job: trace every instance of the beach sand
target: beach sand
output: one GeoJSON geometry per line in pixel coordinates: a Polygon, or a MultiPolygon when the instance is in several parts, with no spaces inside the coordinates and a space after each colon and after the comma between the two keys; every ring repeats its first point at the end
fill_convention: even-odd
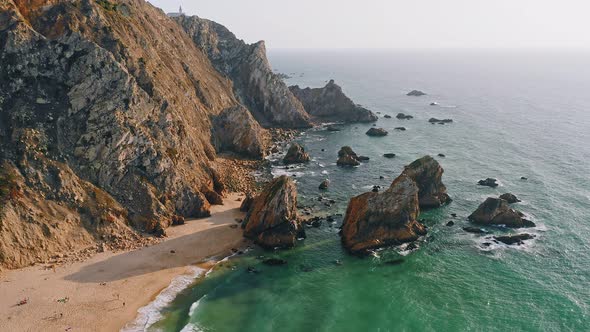
{"type": "Polygon", "coordinates": [[[159,244],[133,251],[116,253],[106,252],[100,253],[86,261],[57,267],[53,270],[48,270],[41,266],[35,266],[16,270],[0,272],[0,331],[118,331],[137,316],[137,310],[152,301],[162,289],[166,288],[174,277],[191,272],[189,266],[198,263],[209,257],[216,255],[222,256],[230,253],[230,249],[240,247],[246,244],[241,229],[229,227],[236,224],[235,218],[243,218],[243,213],[239,212],[238,194],[230,194],[224,201],[224,205],[212,207],[212,216],[206,219],[192,220],[183,225],[167,229],[168,237],[159,244]],[[17,302],[28,298],[28,303],[17,307],[17,302]],[[68,298],[64,303],[57,300],[68,298]]]}

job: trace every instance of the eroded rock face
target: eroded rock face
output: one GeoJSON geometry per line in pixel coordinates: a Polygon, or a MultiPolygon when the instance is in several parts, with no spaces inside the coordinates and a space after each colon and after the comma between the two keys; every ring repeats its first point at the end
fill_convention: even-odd
{"type": "Polygon", "coordinates": [[[436,208],[452,201],[446,191],[446,187],[442,182],[443,169],[435,159],[429,156],[425,156],[417,160],[405,167],[403,174],[405,174],[415,181],[419,189],[419,201],[421,209],[425,209],[436,208]]]}
{"type": "Polygon", "coordinates": [[[309,154],[305,152],[304,147],[297,143],[292,143],[292,144],[289,149],[283,160],[283,163],[287,165],[292,164],[309,162],[310,158],[309,154]]]}
{"type": "Polygon", "coordinates": [[[472,223],[483,225],[504,225],[507,227],[517,228],[526,227],[534,227],[535,225],[532,221],[525,219],[523,214],[520,211],[510,208],[507,201],[499,198],[488,197],[468,218],[472,223]]]}
{"type": "Polygon", "coordinates": [[[312,117],[321,121],[356,122],[372,122],[377,121],[378,117],[374,113],[367,109],[353,103],[353,101],[344,94],[341,87],[335,84],[334,80],[330,80],[324,88],[309,88],[302,89],[298,86],[292,86],[288,88],[302,103],[305,109],[312,117]]]}
{"type": "Polygon", "coordinates": [[[389,188],[381,193],[371,192],[354,197],[350,201],[344,218],[341,235],[342,243],[347,250],[355,254],[366,254],[368,250],[402,243],[415,241],[420,236],[426,234],[426,228],[416,220],[419,214],[418,185],[409,177],[403,174],[393,182],[389,188]]]}
{"type": "MultiPolygon", "coordinates": [[[[68,222],[74,232],[87,233],[89,242],[99,238],[101,224],[87,224],[85,220],[98,220],[98,211],[81,209],[82,200],[100,201],[105,194],[113,200],[112,206],[121,206],[126,213],[104,219],[115,220],[122,227],[132,226],[143,231],[161,233],[171,222],[172,216],[199,217],[209,215],[209,205],[219,203],[223,187],[212,164],[216,156],[211,140],[211,125],[209,118],[238,103],[232,91],[231,82],[222,76],[179,26],[170,20],[158,9],[143,1],[126,1],[118,6],[106,6],[104,2],[85,0],[75,2],[7,0],[0,2],[0,139],[0,159],[10,162],[17,177],[25,178],[21,189],[40,199],[29,202],[31,210],[7,211],[15,227],[7,231],[6,243],[15,245],[20,240],[10,235],[25,232],[41,234],[31,252],[35,255],[45,249],[48,255],[62,249],[89,245],[83,241],[76,242],[65,232],[46,232],[56,221],[60,230],[68,222]],[[44,204],[51,204],[61,211],[54,219],[32,224],[26,220],[42,220],[33,211],[48,211],[44,204]],[[63,183],[77,184],[63,187],[59,197],[53,194],[57,173],[63,183]],[[47,174],[51,168],[61,171],[47,174]]],[[[22,255],[18,257],[1,257],[0,264],[10,260],[12,267],[28,265],[33,258],[22,255]]]]}
{"type": "Polygon", "coordinates": [[[267,248],[273,248],[280,247],[284,248],[294,246],[298,237],[304,237],[304,229],[298,220],[297,211],[297,189],[295,184],[292,179],[283,175],[271,181],[254,200],[246,216],[243,224],[245,237],[252,239],[258,244],[267,248]]]}
{"type": "Polygon", "coordinates": [[[269,133],[263,128],[259,124],[245,107],[240,105],[226,109],[213,119],[213,132],[212,137],[214,145],[218,151],[231,151],[248,157],[261,159],[265,157],[270,146],[271,141],[269,133]]]}
{"type": "Polygon", "coordinates": [[[215,22],[195,16],[181,16],[174,18],[192,39],[195,45],[206,53],[217,70],[230,78],[233,82],[234,92],[240,102],[248,108],[259,122],[265,127],[304,128],[311,127],[311,122],[301,103],[290,91],[279,75],[273,72],[267,58],[264,41],[253,44],[247,44],[238,38],[225,27],[215,22]]]}

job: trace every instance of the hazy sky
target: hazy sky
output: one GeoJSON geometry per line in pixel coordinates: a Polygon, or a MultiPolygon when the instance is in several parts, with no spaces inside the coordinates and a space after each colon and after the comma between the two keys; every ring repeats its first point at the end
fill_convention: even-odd
{"type": "Polygon", "coordinates": [[[356,0],[185,0],[153,0],[149,2],[167,11],[177,11],[180,4],[186,13],[214,20],[226,26],[247,43],[265,39],[268,48],[581,48],[590,49],[590,0],[356,0]]]}

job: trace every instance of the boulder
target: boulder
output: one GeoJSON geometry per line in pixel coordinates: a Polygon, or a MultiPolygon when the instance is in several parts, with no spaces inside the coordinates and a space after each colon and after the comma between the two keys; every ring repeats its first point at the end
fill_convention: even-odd
{"type": "Polygon", "coordinates": [[[338,153],[338,157],[337,164],[339,166],[356,166],[360,165],[359,158],[355,152],[348,146],[343,146],[338,153]]]}
{"type": "Polygon", "coordinates": [[[404,114],[405,113],[398,113],[396,117],[398,119],[404,119],[408,120],[413,118],[413,116],[404,114]]]}
{"type": "Polygon", "coordinates": [[[304,230],[301,224],[298,220],[297,211],[297,189],[295,183],[287,176],[283,175],[273,180],[265,186],[261,192],[254,200],[243,222],[244,236],[253,240],[258,244],[266,248],[285,248],[294,246],[298,237],[304,237],[304,230]]]}
{"type": "Polygon", "coordinates": [[[404,127],[396,127],[395,130],[404,131],[408,130],[404,127]]]}
{"type": "Polygon", "coordinates": [[[330,182],[329,179],[325,179],[324,182],[323,180],[319,186],[319,189],[322,190],[327,190],[329,186],[330,182]]]}
{"type": "Polygon", "coordinates": [[[348,251],[354,254],[367,254],[369,250],[391,245],[415,241],[420,236],[426,234],[426,227],[417,221],[419,212],[418,185],[409,177],[403,174],[393,181],[389,188],[381,193],[370,192],[351,198],[344,219],[341,232],[341,239],[344,246],[348,251]]]}
{"type": "Polygon", "coordinates": [[[286,155],[283,160],[283,163],[289,165],[289,164],[302,163],[309,162],[310,158],[310,156],[306,153],[304,149],[301,145],[297,143],[293,143],[290,147],[286,155]]]}
{"type": "Polygon", "coordinates": [[[303,89],[298,86],[293,86],[289,87],[290,92],[301,101],[305,109],[312,117],[321,121],[356,122],[372,122],[377,121],[378,117],[371,111],[355,103],[343,93],[342,88],[335,83],[334,80],[330,80],[323,88],[305,88],[303,89]]]}
{"type": "Polygon", "coordinates": [[[515,228],[526,227],[534,227],[535,225],[532,221],[525,219],[522,213],[509,207],[508,202],[505,200],[498,198],[489,197],[467,218],[475,224],[486,225],[504,225],[507,227],[515,228]]]}
{"type": "Polygon", "coordinates": [[[388,119],[393,118],[391,116],[386,114],[386,115],[383,116],[383,117],[388,119]]]}
{"type": "Polygon", "coordinates": [[[443,169],[435,159],[429,156],[425,156],[413,162],[404,169],[403,173],[415,181],[419,189],[419,198],[420,208],[423,209],[436,208],[452,201],[446,191],[446,187],[442,182],[443,169]]]}
{"type": "Polygon", "coordinates": [[[523,233],[521,234],[506,236],[494,236],[494,240],[501,242],[508,245],[521,245],[525,242],[522,241],[529,240],[535,238],[535,236],[527,233],[523,233]]]}
{"type": "Polygon", "coordinates": [[[405,95],[409,96],[423,96],[427,94],[419,90],[413,90],[411,91],[405,95]]]}
{"type": "Polygon", "coordinates": [[[488,179],[478,181],[478,185],[491,187],[494,188],[498,186],[498,185],[496,182],[497,180],[493,178],[486,178],[488,179]]]}
{"type": "Polygon", "coordinates": [[[365,156],[358,156],[358,160],[361,161],[369,161],[370,159],[369,157],[365,156]]]}
{"type": "Polygon", "coordinates": [[[218,152],[229,151],[252,158],[264,158],[270,146],[270,136],[266,130],[262,128],[249,111],[243,106],[239,105],[234,107],[228,108],[223,111],[212,120],[212,137],[213,143],[218,152]]]}
{"type": "Polygon", "coordinates": [[[444,158],[447,156],[444,154],[440,153],[439,152],[438,157],[444,158]]]}
{"type": "Polygon", "coordinates": [[[385,129],[381,128],[370,128],[366,133],[366,135],[371,136],[380,137],[388,135],[388,133],[385,129]]]}
{"type": "Polygon", "coordinates": [[[501,195],[500,194],[499,198],[502,199],[506,200],[509,204],[518,203],[516,202],[521,202],[514,194],[508,193],[506,193],[501,195]]]}
{"type": "Polygon", "coordinates": [[[386,158],[389,158],[390,159],[395,157],[397,155],[394,153],[386,153],[382,155],[386,158]]]}

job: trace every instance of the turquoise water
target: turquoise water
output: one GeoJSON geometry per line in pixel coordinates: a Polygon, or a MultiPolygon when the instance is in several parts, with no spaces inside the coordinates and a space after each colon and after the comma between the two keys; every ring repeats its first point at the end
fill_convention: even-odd
{"type": "MultiPolygon", "coordinates": [[[[379,252],[378,256],[361,259],[347,255],[341,248],[338,233],[339,216],[336,224],[307,229],[307,238],[290,251],[267,252],[256,249],[226,263],[182,292],[161,313],[164,317],[149,330],[184,331],[574,331],[590,330],[590,57],[586,54],[447,52],[354,52],[276,51],[269,54],[274,68],[293,77],[287,83],[321,87],[331,77],[357,102],[392,119],[381,118],[377,124],[391,132],[386,138],[371,138],[364,134],[371,124],[344,125],[339,133],[312,129],[298,138],[314,159],[309,165],[287,170],[275,166],[273,174],[296,174],[301,205],[311,206],[319,215],[344,213],[349,197],[368,191],[374,185],[389,185],[406,164],[423,155],[444,153],[447,158],[437,158],[446,171],[443,178],[454,203],[440,209],[421,214],[430,230],[417,249],[409,253],[395,247],[379,252]],[[515,206],[539,225],[526,231],[538,236],[521,248],[496,245],[483,249],[487,237],[465,233],[460,227],[468,224],[466,218],[487,196],[495,196],[510,191],[523,200],[515,206]],[[337,150],[348,144],[359,154],[372,158],[354,170],[335,167],[337,150]],[[323,195],[338,202],[329,208],[318,202],[318,185],[325,177],[331,180],[331,188],[323,195]],[[273,268],[262,264],[259,256],[286,258],[288,265],[273,268]],[[478,179],[496,177],[501,185],[495,189],[477,186],[478,179]],[[431,125],[426,121],[431,117],[455,119],[452,125],[431,125]],[[411,89],[421,89],[429,94],[419,98],[404,96],[411,89]],[[395,120],[398,111],[415,116],[413,120],[395,120]],[[383,262],[402,257],[403,264],[387,265],[383,262]],[[386,151],[398,154],[394,160],[381,157],[386,151]],[[401,125],[409,130],[402,132],[392,129],[401,125]],[[248,273],[247,267],[256,268],[260,273],[248,273]],[[455,226],[444,225],[454,219],[455,226]],[[435,100],[440,106],[428,106],[435,100]]],[[[510,232],[502,229],[489,229],[495,234],[510,232]]]]}

